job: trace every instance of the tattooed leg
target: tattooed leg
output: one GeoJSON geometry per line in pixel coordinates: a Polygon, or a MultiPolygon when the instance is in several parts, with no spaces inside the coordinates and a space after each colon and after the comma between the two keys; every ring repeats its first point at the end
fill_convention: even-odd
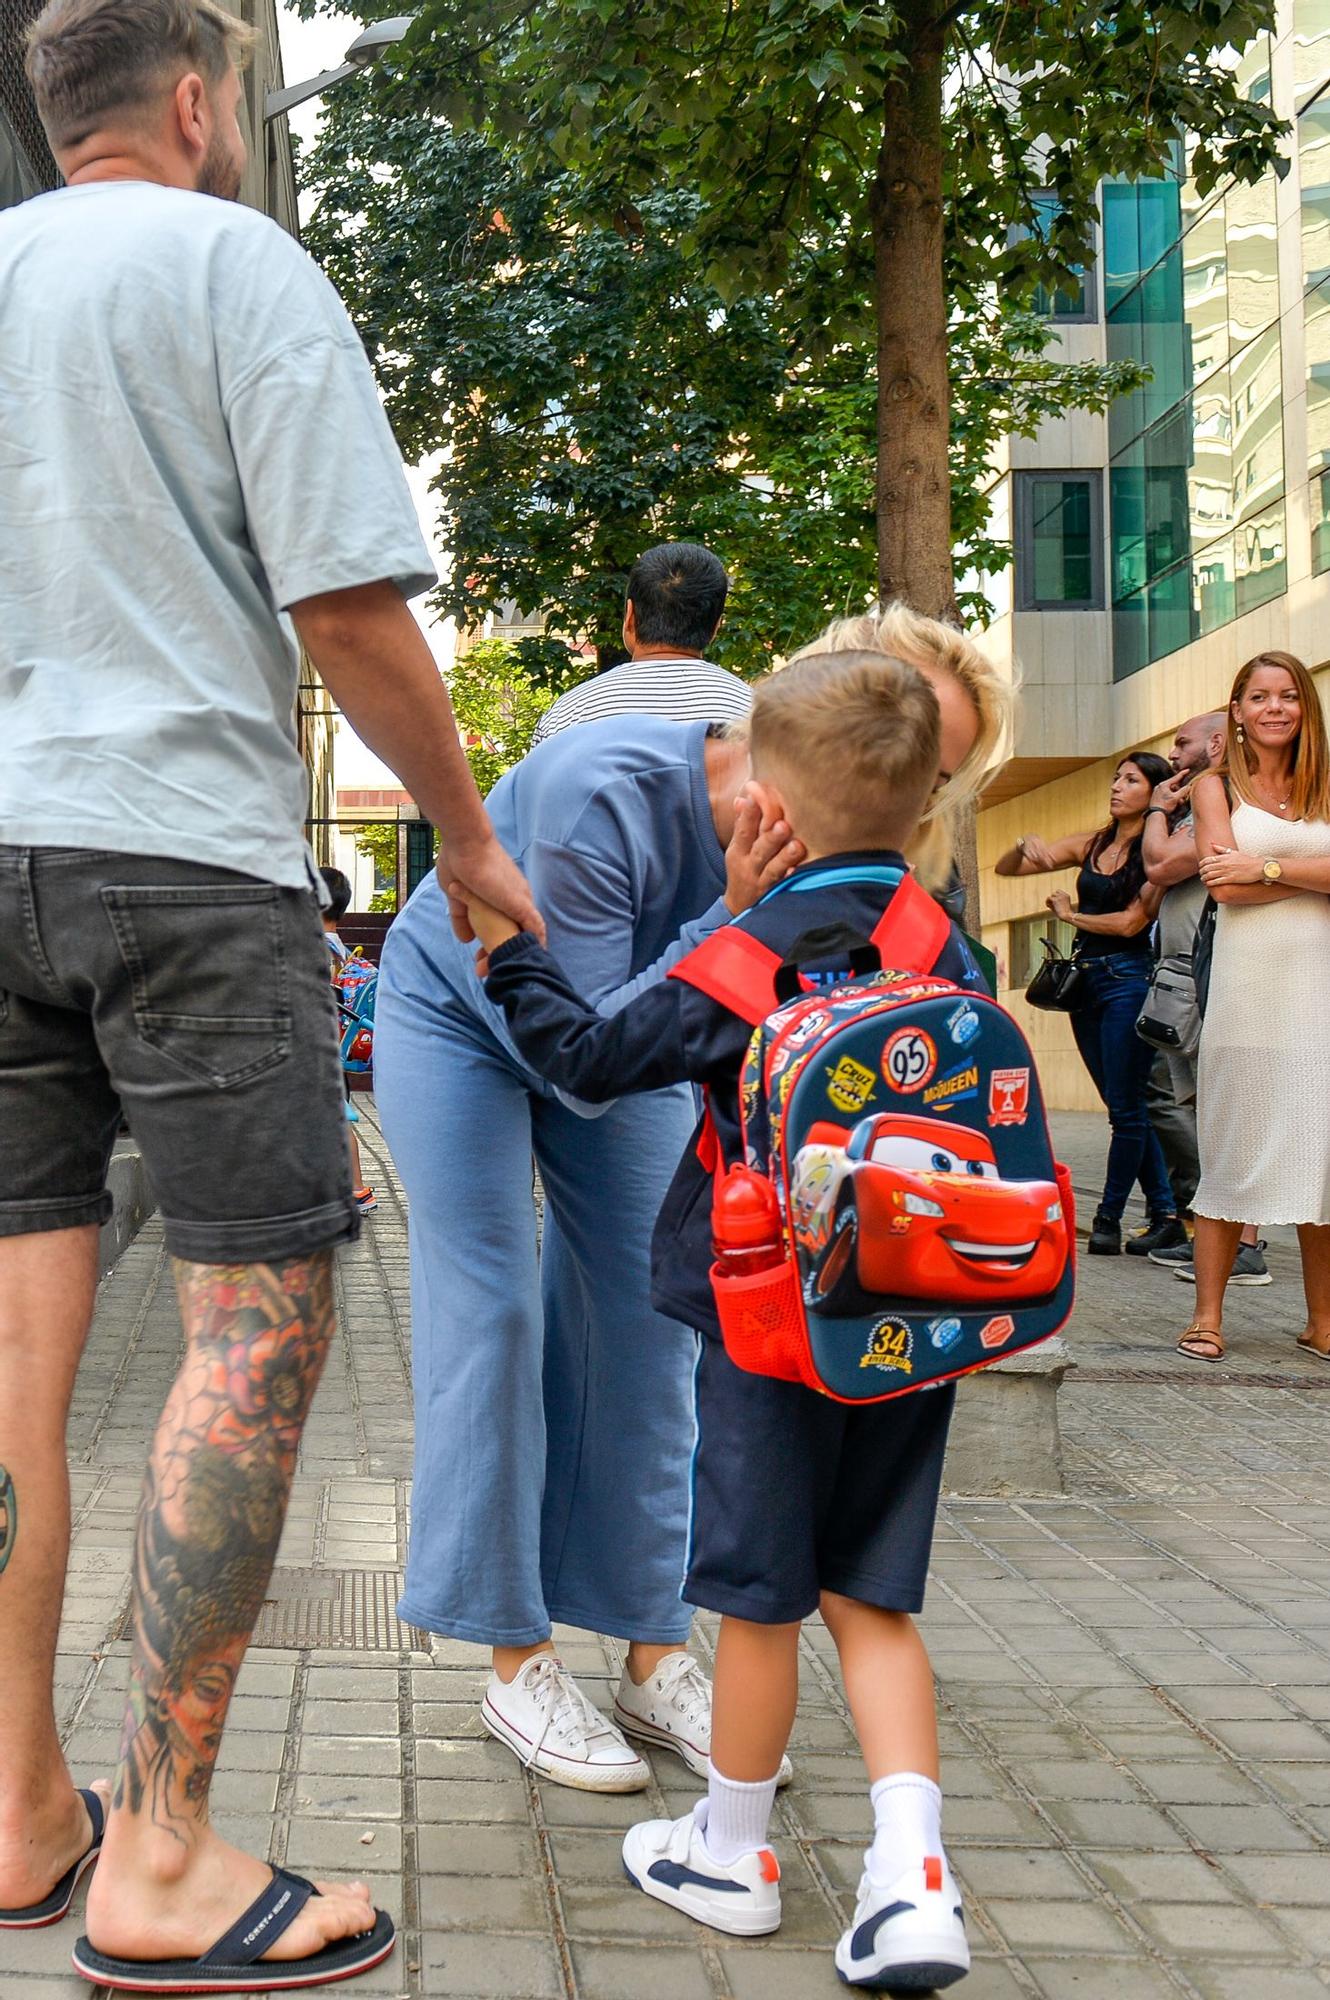
{"type": "Polygon", "coordinates": [[[91,1315],[96,1279],[97,1229],[87,1227],[0,1239],[0,1690],[0,1908],[20,1908],[41,1899],[87,1846],[91,1831],[60,1749],[53,1710],[52,1683],[69,1545],[69,1494],[65,1434],[70,1398],[91,1315]]]}
{"type": "MultiPolygon", "coordinates": [[[[267,1883],[268,1867],[223,1843],[209,1825],[209,1790],[235,1681],[266,1590],[281,1534],[301,1435],[333,1330],[331,1251],[284,1264],[236,1267],[175,1264],[186,1337],[186,1355],[164,1409],[148,1462],[136,1536],[132,1605],[134,1645],[121,1755],[103,1856],[88,1901],[88,1935],[103,1953],[134,1958],[198,1955],[226,1929],[267,1883]]],[[[331,1939],[367,1929],[374,1919],[363,1884],[313,1901],[273,1949],[273,1958],[300,1957],[331,1939]]]]}

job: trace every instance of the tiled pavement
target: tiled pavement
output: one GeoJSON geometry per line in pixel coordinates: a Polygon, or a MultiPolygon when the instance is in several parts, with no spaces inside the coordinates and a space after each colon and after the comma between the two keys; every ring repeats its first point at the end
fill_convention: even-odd
{"type": "MultiPolygon", "coordinates": [[[[977,1959],[967,1998],[1247,2000],[1310,2000],[1330,1987],[1330,1498],[1326,1486],[1330,1370],[1299,1355],[1292,1250],[1276,1246],[1277,1285],[1234,1300],[1231,1367],[1207,1370],[1171,1355],[1190,1292],[1136,1259],[1088,1264],[1070,1342],[1081,1368],[1062,1393],[1071,1493],[1059,1501],[953,1499],[943,1509],[926,1624],[941,1687],[949,1846],[968,1893],[977,1959]]],[[[601,1799],[531,1782],[478,1727],[479,1652],[441,1644],[431,1659],[385,1610],[402,1559],[409,1443],[404,1221],[378,1137],[369,1130],[383,1205],[340,1269],[344,1328],[310,1425],[273,1603],[241,1681],[214,1799],[227,1832],[297,1867],[363,1873],[402,1923],[399,1953],[347,1996],[541,1996],[541,2000],[799,2000],[837,1990],[828,1950],[844,1919],[865,1833],[864,1785],[823,1632],[806,1634],[795,1783],[777,1806],[787,1911],[778,1939],[742,1945],[704,1932],[629,1889],[619,1873],[619,1831],[643,1811],[681,1811],[697,1793],[679,1763],[661,1755],[646,1799],[601,1799]]],[[[60,1697],[74,1766],[83,1777],[110,1767],[125,1671],[126,1555],[139,1474],[179,1337],[157,1229],[150,1224],[104,1289],[72,1431],[77,1533],[60,1664],[60,1697]]],[[[89,1990],[61,1968],[74,1923],[0,1942],[2,2000],[45,2000],[89,1990]]],[[[589,1635],[569,1635],[564,1651],[600,1700],[612,1694],[618,1649],[589,1635]]],[[[1103,1152],[1098,1121],[1068,1119],[1060,1134],[1087,1189],[1103,1152]]]]}

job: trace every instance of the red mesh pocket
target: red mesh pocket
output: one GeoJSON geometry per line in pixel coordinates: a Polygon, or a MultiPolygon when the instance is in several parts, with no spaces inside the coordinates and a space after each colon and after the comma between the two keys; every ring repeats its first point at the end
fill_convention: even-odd
{"type": "Polygon", "coordinates": [[[727,1275],[718,1265],[712,1265],[711,1280],[726,1351],[734,1365],[746,1371],[781,1380],[806,1383],[812,1379],[797,1266],[791,1261],[769,1270],[746,1276],[727,1275]]]}
{"type": "Polygon", "coordinates": [[[1055,1177],[1066,1225],[1069,1256],[1074,1255],[1076,1220],[1075,1198],[1070,1167],[1063,1163],[1055,1162],[1055,1177]]]}

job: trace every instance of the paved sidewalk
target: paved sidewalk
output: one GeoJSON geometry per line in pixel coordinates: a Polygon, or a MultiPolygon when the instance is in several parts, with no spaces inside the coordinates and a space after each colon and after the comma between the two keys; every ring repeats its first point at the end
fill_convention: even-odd
{"type": "MultiPolygon", "coordinates": [[[[1292,1249],[1274,1248],[1277,1284],[1234,1299],[1231,1365],[1206,1369],[1171,1354],[1194,1295],[1167,1274],[1134,1259],[1088,1261],[1070,1345],[1081,1366],[1062,1398],[1073,1492],[1057,1501],[954,1499],[944,1506],[925,1628],[940,1679],[949,1847],[968,1894],[977,1959],[966,2000],[1157,2000],[1313,2000],[1330,1986],[1330,1502],[1326,1481],[1330,1368],[1302,1357],[1292,1249]]],[[[648,1795],[616,1802],[531,1782],[477,1724],[480,1653],[398,1629],[391,1607],[403,1557],[410,1441],[405,1221],[379,1136],[361,1126],[382,1206],[340,1268],[344,1326],[308,1431],[273,1597],[241,1680],[214,1799],[228,1834],[299,1868],[365,1873],[402,1925],[399,1953],[372,1977],[336,1989],[349,1996],[528,1996],[536,2000],[803,2000],[839,1991],[828,1954],[847,1913],[867,1829],[864,1782],[822,1631],[806,1634],[795,1782],[776,1808],[787,1912],[778,1938],[745,1945],[704,1932],[628,1888],[619,1872],[619,1833],[643,1811],[678,1813],[698,1794],[680,1763],[662,1754],[648,1795]]],[[[60,1662],[60,1700],[71,1756],[81,1779],[110,1770],[124,1683],[127,1554],[146,1442],[173,1367],[179,1328],[156,1225],[149,1225],[104,1287],[71,1433],[76,1540],[60,1662]]],[[[49,2000],[90,1990],[65,1969],[78,1915],[62,1927],[0,1940],[2,2000],[49,2000]]],[[[1097,1119],[1059,1120],[1059,1139],[1091,1195],[1105,1142],[1097,1119]]],[[[581,1633],[564,1650],[599,1700],[610,1700],[619,1650],[581,1633]]]]}

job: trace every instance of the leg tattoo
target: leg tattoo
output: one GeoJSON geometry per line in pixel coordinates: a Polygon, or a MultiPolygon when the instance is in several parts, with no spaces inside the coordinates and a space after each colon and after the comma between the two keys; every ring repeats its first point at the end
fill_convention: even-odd
{"type": "Polygon", "coordinates": [[[206,1821],[208,1792],[234,1683],[267,1587],[279,1541],[303,1425],[322,1369],[333,1322],[330,1252],[286,1265],[237,1267],[175,1263],[176,1278],[188,1343],[186,1357],[163,1414],[146,1474],[134,1555],[134,1652],[115,1803],[143,1813],[186,1844],[206,1821]]]}
{"type": "Polygon", "coordinates": [[[13,1478],[4,1466],[0,1464],[0,1575],[4,1571],[14,1550],[18,1527],[18,1512],[17,1497],[13,1478]]]}

